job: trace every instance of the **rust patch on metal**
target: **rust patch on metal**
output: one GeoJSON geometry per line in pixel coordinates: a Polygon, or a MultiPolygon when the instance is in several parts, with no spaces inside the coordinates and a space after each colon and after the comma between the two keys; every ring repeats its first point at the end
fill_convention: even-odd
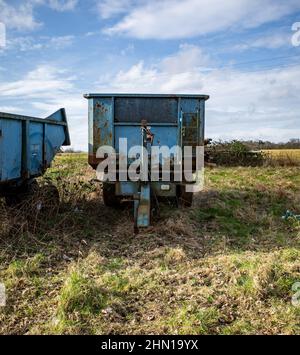
{"type": "Polygon", "coordinates": [[[98,148],[101,144],[101,130],[99,126],[98,127],[98,122],[96,121],[94,121],[93,128],[93,139],[94,143],[93,141],[94,148],[98,148]]]}
{"type": "Polygon", "coordinates": [[[105,105],[98,102],[97,102],[95,106],[95,110],[97,109],[103,113],[109,112],[108,111],[108,110],[105,105]]]}

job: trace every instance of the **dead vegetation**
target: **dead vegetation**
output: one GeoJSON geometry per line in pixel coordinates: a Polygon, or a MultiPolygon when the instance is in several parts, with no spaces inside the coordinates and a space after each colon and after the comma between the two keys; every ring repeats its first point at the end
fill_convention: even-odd
{"type": "Polygon", "coordinates": [[[219,166],[237,167],[241,166],[250,167],[264,166],[265,167],[300,167],[300,149],[277,149],[263,150],[259,149],[253,150],[250,143],[235,140],[228,142],[208,142],[208,144],[205,148],[205,159],[208,164],[215,164],[219,166]]]}
{"type": "Polygon", "coordinates": [[[288,149],[284,150],[264,150],[263,152],[265,159],[265,165],[271,166],[274,167],[278,166],[283,167],[299,167],[300,165],[300,149],[288,149]]]}
{"type": "Polygon", "coordinates": [[[293,284],[300,280],[300,222],[291,218],[285,222],[281,217],[287,209],[300,212],[300,176],[298,167],[282,168],[219,168],[207,171],[206,190],[198,196],[192,209],[177,210],[166,205],[162,209],[160,218],[156,217],[151,227],[138,235],[133,234],[132,212],[129,207],[116,211],[103,206],[99,185],[93,179],[95,173],[87,166],[85,154],[63,154],[57,158],[54,166],[41,181],[54,184],[60,192],[60,201],[51,208],[41,208],[48,197],[39,194],[19,208],[8,208],[1,203],[0,256],[0,281],[6,284],[8,305],[0,310],[0,334],[298,334],[300,330],[300,309],[292,305],[293,284]]]}

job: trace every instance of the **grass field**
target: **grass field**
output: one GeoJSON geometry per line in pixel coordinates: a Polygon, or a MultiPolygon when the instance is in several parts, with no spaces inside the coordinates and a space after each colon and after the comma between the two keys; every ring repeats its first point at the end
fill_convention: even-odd
{"type": "Polygon", "coordinates": [[[282,220],[282,216],[287,209],[300,214],[300,167],[218,168],[206,171],[206,190],[197,196],[192,209],[176,210],[166,205],[162,208],[161,216],[153,221],[153,226],[138,235],[133,234],[132,212],[129,207],[117,211],[104,207],[99,186],[93,181],[94,172],[86,165],[86,154],[66,154],[58,157],[41,182],[51,180],[58,187],[61,197],[60,205],[50,210],[40,210],[34,201],[18,210],[1,205],[0,222],[0,282],[4,282],[7,289],[7,306],[0,309],[0,334],[296,334],[300,334],[300,308],[292,305],[293,284],[300,281],[300,223],[296,219],[282,220]]]}

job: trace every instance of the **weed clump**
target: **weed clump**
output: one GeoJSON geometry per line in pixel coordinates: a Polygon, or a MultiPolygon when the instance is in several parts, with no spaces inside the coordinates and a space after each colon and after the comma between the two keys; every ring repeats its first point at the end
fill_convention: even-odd
{"type": "Polygon", "coordinates": [[[231,167],[240,166],[262,166],[264,162],[264,156],[262,152],[258,151],[252,151],[247,145],[239,141],[235,140],[230,142],[214,142],[205,149],[205,157],[207,162],[216,164],[220,166],[233,166],[231,167]]]}

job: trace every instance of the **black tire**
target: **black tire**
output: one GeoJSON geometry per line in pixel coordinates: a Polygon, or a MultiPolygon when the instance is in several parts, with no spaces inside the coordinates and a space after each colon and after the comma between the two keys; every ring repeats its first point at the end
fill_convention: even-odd
{"type": "Polygon", "coordinates": [[[121,203],[121,199],[117,196],[116,197],[115,189],[115,185],[113,184],[107,183],[103,183],[103,189],[102,187],[103,193],[103,199],[105,206],[115,208],[119,208],[121,203]]]}
{"type": "Polygon", "coordinates": [[[7,206],[10,207],[14,207],[20,205],[22,202],[19,195],[15,194],[11,194],[7,196],[5,196],[5,201],[7,206]]]}
{"type": "Polygon", "coordinates": [[[191,192],[186,192],[186,186],[178,186],[177,193],[178,199],[181,206],[189,208],[192,207],[193,202],[193,198],[194,194],[191,192]]]}
{"type": "Polygon", "coordinates": [[[21,205],[29,199],[35,194],[38,189],[38,183],[34,180],[29,183],[26,183],[18,187],[11,190],[5,197],[6,205],[9,207],[17,207],[15,206],[21,205]]]}
{"type": "Polygon", "coordinates": [[[5,198],[7,206],[12,207],[16,207],[22,205],[28,201],[32,201],[34,203],[40,203],[40,208],[45,209],[53,209],[53,207],[57,207],[59,205],[60,201],[59,191],[58,191],[57,187],[51,184],[47,184],[40,186],[35,179],[29,184],[24,185],[18,188],[8,195],[5,198]]]}

